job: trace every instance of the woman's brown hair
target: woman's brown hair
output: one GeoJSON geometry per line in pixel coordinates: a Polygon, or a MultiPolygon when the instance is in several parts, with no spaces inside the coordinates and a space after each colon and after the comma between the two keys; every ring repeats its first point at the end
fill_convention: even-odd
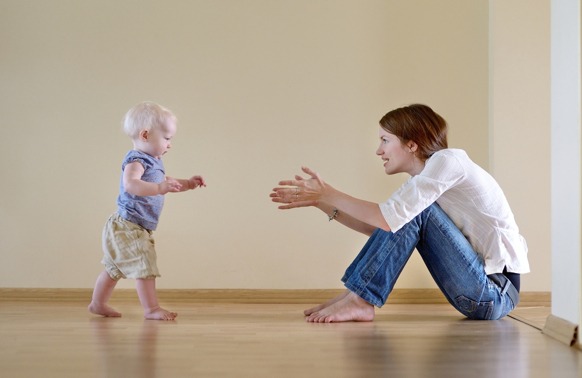
{"type": "Polygon", "coordinates": [[[417,157],[424,161],[438,151],[448,147],[447,138],[447,124],[445,120],[428,106],[420,104],[414,104],[407,106],[395,109],[389,112],[381,118],[380,123],[381,127],[386,131],[398,137],[403,144],[411,141],[415,142],[418,146],[416,153],[417,157]]]}

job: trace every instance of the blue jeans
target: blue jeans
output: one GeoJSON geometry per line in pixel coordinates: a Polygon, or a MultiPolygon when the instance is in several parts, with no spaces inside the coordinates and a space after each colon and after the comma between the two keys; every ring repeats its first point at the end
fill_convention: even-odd
{"type": "Polygon", "coordinates": [[[385,303],[396,281],[416,247],[436,283],[447,299],[457,310],[470,319],[491,320],[502,318],[516,307],[507,293],[489,279],[485,272],[483,260],[473,249],[469,242],[441,208],[435,202],[395,233],[377,229],[372,235],[357,257],[348,268],[342,280],[347,288],[371,304],[380,307],[385,303]]]}

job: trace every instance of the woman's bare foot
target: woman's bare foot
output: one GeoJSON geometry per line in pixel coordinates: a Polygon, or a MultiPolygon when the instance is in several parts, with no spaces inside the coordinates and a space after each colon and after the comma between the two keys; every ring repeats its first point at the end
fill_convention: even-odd
{"type": "Polygon", "coordinates": [[[304,311],[304,315],[306,316],[310,316],[310,315],[323,309],[330,306],[339,301],[349,294],[350,291],[346,289],[346,291],[339,295],[324,303],[314,307],[308,309],[304,311]]]}
{"type": "Polygon", "coordinates": [[[99,315],[106,317],[120,317],[123,315],[122,314],[116,311],[108,305],[91,302],[89,306],[88,305],[88,309],[91,313],[99,315]]]}
{"type": "Polygon", "coordinates": [[[375,315],[374,306],[369,303],[351,291],[349,291],[343,298],[329,306],[308,316],[307,321],[317,323],[345,322],[350,321],[359,321],[368,322],[373,320],[375,315]]]}
{"type": "Polygon", "coordinates": [[[153,309],[149,310],[144,313],[144,317],[147,319],[154,320],[173,320],[177,317],[177,313],[166,310],[160,307],[158,307],[153,309]]]}

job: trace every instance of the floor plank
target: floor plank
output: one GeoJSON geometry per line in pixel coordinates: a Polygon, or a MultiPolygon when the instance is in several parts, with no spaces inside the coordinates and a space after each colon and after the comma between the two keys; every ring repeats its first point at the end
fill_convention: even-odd
{"type": "Polygon", "coordinates": [[[100,318],[86,312],[86,303],[72,302],[1,302],[0,307],[0,364],[2,377],[312,377],[537,377],[581,377],[582,353],[542,334],[538,329],[511,318],[488,322],[466,320],[449,305],[398,304],[388,305],[377,312],[376,321],[369,323],[312,324],[304,322],[302,311],[308,305],[298,304],[242,304],[164,303],[164,307],[179,312],[178,320],[170,322],[144,320],[138,303],[134,301],[113,302],[114,307],[124,313],[122,318],[100,318]]]}
{"type": "Polygon", "coordinates": [[[551,308],[548,306],[535,306],[531,307],[519,306],[511,312],[510,316],[515,319],[523,322],[541,331],[544,327],[546,320],[551,313],[551,308]]]}

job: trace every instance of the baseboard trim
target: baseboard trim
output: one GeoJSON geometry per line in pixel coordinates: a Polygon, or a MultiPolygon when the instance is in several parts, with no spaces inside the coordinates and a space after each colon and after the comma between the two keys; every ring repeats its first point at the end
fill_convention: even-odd
{"type": "Polygon", "coordinates": [[[576,344],[578,337],[578,325],[571,323],[568,321],[556,316],[551,313],[546,320],[546,322],[542,332],[543,333],[567,345],[572,346],[576,344]]]}
{"type": "MultiPolygon", "coordinates": [[[[159,301],[185,301],[195,303],[261,303],[265,304],[284,303],[320,303],[342,293],[344,289],[157,289],[159,301]]],[[[0,288],[0,301],[88,301],[93,293],[91,288],[0,288]]],[[[395,304],[443,304],[448,302],[439,289],[394,289],[389,298],[388,303],[395,304]]],[[[551,306],[551,296],[549,292],[521,292],[519,307],[551,306]]],[[[137,300],[137,295],[134,289],[116,289],[111,300],[137,300]]]]}

